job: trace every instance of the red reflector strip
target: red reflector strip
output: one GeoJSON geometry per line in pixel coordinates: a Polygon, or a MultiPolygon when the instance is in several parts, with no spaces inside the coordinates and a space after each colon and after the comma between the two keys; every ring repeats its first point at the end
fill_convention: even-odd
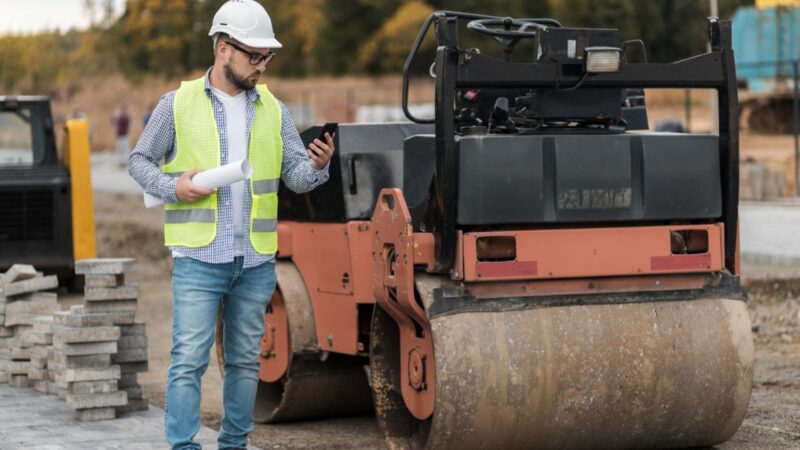
{"type": "Polygon", "coordinates": [[[701,269],[709,269],[711,265],[711,255],[707,254],[698,254],[694,255],[683,255],[661,256],[655,256],[651,257],[651,270],[673,270],[690,269],[694,270],[701,269]]]}
{"type": "Polygon", "coordinates": [[[536,261],[519,262],[517,261],[505,261],[501,262],[476,262],[476,276],[484,278],[507,277],[521,277],[534,276],[538,275],[538,265],[536,261]]]}

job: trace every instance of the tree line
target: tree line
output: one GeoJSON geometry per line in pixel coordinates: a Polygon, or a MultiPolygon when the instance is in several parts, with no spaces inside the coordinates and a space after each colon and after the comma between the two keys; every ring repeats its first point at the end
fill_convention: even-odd
{"type": "MultiPolygon", "coordinates": [[[[704,0],[285,0],[259,0],[270,13],[278,38],[284,45],[269,69],[272,74],[286,77],[399,74],[407,54],[424,20],[435,10],[453,10],[513,17],[554,17],[566,26],[618,28],[625,39],[642,39],[647,43],[649,61],[664,62],[677,60],[705,50],[708,3],[704,0]]],[[[119,73],[134,81],[149,75],[176,77],[210,66],[213,60],[211,40],[207,35],[214,13],[226,0],[126,0],[124,14],[113,17],[110,0],[84,0],[86,13],[93,17],[92,26],[86,30],[61,33],[54,31],[28,35],[0,36],[0,87],[7,92],[19,89],[38,91],[68,90],[79,80],[119,73]]],[[[752,4],[754,0],[719,0],[720,16],[729,19],[737,7],[752,4]]],[[[462,32],[470,44],[481,48],[498,47],[487,39],[462,32]]],[[[430,35],[421,51],[433,55],[435,42],[430,35]]]]}

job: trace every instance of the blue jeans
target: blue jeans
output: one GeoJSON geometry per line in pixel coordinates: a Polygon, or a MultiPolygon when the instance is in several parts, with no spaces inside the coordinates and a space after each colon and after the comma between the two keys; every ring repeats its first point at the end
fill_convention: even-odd
{"type": "Polygon", "coordinates": [[[225,353],[223,397],[224,413],[218,439],[219,449],[246,448],[246,437],[254,428],[252,414],[258,381],[259,364],[257,358],[264,327],[263,316],[276,284],[275,264],[271,262],[243,270],[243,257],[236,257],[233,263],[211,264],[187,258],[175,258],[173,270],[173,342],[166,390],[165,413],[165,426],[166,438],[172,449],[200,449],[201,445],[193,440],[201,425],[200,413],[201,379],[209,363],[209,355],[214,339],[216,317],[220,299],[224,298],[222,315],[224,324],[223,340],[225,353]]]}

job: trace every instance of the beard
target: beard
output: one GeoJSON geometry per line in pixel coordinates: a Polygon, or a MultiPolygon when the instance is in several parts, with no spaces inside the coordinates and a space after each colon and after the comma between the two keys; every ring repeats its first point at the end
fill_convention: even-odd
{"type": "Polygon", "coordinates": [[[245,90],[249,90],[254,88],[260,76],[260,72],[255,72],[249,77],[242,77],[235,73],[231,64],[228,63],[224,65],[224,72],[227,79],[229,81],[238,89],[245,90]]]}

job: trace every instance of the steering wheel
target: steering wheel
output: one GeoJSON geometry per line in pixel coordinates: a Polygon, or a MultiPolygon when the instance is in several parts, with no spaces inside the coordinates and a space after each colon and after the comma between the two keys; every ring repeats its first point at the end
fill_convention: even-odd
{"type": "Polygon", "coordinates": [[[528,38],[533,38],[537,36],[539,32],[544,30],[551,26],[560,27],[559,23],[551,19],[516,19],[507,17],[505,18],[494,18],[473,20],[467,23],[467,28],[478,33],[489,35],[500,44],[508,61],[515,46],[521,39],[528,38]]]}

